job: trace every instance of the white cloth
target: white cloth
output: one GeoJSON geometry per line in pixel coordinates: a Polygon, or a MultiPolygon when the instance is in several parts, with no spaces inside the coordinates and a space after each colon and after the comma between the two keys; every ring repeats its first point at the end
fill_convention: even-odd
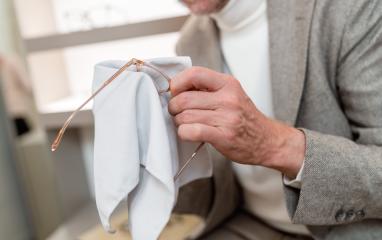
{"type": "MultiPolygon", "coordinates": [[[[169,93],[159,95],[153,81],[159,81],[160,75],[145,66],[140,72],[136,72],[136,66],[131,66],[95,97],[93,108],[95,122],[94,169],[96,201],[101,221],[106,229],[111,230],[110,217],[118,205],[126,198],[128,203],[129,227],[134,240],[156,240],[168,221],[176,200],[179,187],[195,179],[212,176],[212,166],[206,149],[202,148],[196,158],[184,172],[175,184],[173,179],[178,170],[191,155],[198,144],[180,141],[177,137],[175,127],[167,109],[169,97],[169,93]]],[[[178,57],[147,60],[171,77],[177,73],[191,66],[191,60],[187,57],[178,57]]],[[[118,61],[108,61],[96,65],[93,88],[97,89],[102,83],[117,71],[126,62],[118,61]]]]}
{"type": "MultiPolygon", "coordinates": [[[[256,105],[259,110],[269,117],[274,118],[270,70],[268,27],[268,21],[266,12],[267,6],[266,0],[230,0],[226,6],[219,12],[212,15],[216,22],[220,30],[220,43],[226,64],[229,70],[240,82],[247,94],[256,105]]],[[[243,188],[246,209],[269,224],[284,231],[302,234],[309,234],[308,230],[305,226],[292,224],[288,215],[283,190],[283,185],[282,174],[278,171],[258,166],[250,166],[233,163],[234,169],[239,181],[243,188]]],[[[294,187],[301,187],[301,175],[303,168],[301,169],[297,179],[291,180],[285,178],[284,183],[294,187]]]]}

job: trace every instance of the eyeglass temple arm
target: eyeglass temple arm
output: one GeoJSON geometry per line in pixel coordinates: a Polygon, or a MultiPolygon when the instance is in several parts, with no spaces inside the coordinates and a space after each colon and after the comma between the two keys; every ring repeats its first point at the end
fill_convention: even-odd
{"type": "MultiPolygon", "coordinates": [[[[158,72],[170,83],[170,81],[171,81],[170,77],[162,71],[153,65],[145,62],[141,60],[133,58],[124,65],[114,74],[107,80],[82,104],[71,114],[65,122],[63,126],[60,130],[56,137],[51,146],[51,151],[56,151],[59,146],[62,140],[64,134],[67,128],[70,124],[75,115],[85,106],[100,92],[108,85],[113,81],[123,72],[129,67],[132,65],[136,65],[138,71],[140,70],[141,66],[146,66],[158,72]]],[[[170,84],[169,85],[168,89],[160,91],[159,90],[159,94],[161,94],[170,90],[170,84]]]]}
{"type": "MultiPolygon", "coordinates": [[[[185,163],[178,171],[174,177],[174,182],[176,182],[184,171],[195,158],[198,153],[205,144],[205,142],[203,142],[199,144],[190,157],[185,163]]],[[[163,75],[167,80],[169,82],[171,81],[170,77],[163,72],[155,66],[148,63],[144,63],[144,65],[153,69],[157,71],[163,75]]],[[[169,83],[169,88],[166,90],[161,91],[158,93],[162,93],[170,90],[170,85],[169,83]]]]}
{"type": "Polygon", "coordinates": [[[167,92],[171,91],[170,90],[170,86],[171,78],[165,73],[155,66],[149,63],[145,62],[143,62],[143,65],[148,67],[156,71],[162,75],[168,82],[169,83],[168,85],[168,89],[159,91],[158,93],[161,94],[167,92]]]}
{"type": "MultiPolygon", "coordinates": [[[[122,73],[129,67],[132,65],[136,65],[139,72],[141,66],[146,66],[160,73],[169,83],[171,80],[169,76],[153,65],[137,59],[133,58],[124,65],[115,73],[107,80],[83,103],[69,116],[62,127],[59,131],[51,146],[51,151],[56,151],[60,144],[67,128],[70,124],[76,114],[94,98],[100,92],[113,81],[122,73]]],[[[174,178],[175,182],[180,176],[185,169],[191,162],[196,156],[199,151],[205,144],[203,141],[195,150],[191,156],[181,168],[177,173],[174,178]]],[[[168,89],[160,91],[159,94],[170,91],[170,84],[169,85],[168,89]]]]}
{"type": "Polygon", "coordinates": [[[177,181],[180,176],[186,168],[196,156],[199,151],[205,144],[205,142],[201,142],[203,143],[200,143],[191,156],[180,169],[177,173],[174,178],[174,181],[177,181]]]}
{"type": "Polygon", "coordinates": [[[135,64],[136,65],[142,65],[143,61],[135,59],[132,59],[124,65],[106,81],[83,103],[71,114],[65,122],[63,126],[59,131],[51,146],[51,151],[56,151],[60,144],[64,134],[67,128],[73,119],[76,114],[86,105],[100,92],[108,85],[113,81],[123,72],[130,66],[135,64]]]}

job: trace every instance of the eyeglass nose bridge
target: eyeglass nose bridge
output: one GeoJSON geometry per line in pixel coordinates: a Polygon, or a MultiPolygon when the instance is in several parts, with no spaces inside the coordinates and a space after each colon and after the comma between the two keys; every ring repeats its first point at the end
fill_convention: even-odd
{"type": "Polygon", "coordinates": [[[144,61],[134,58],[130,61],[132,61],[132,64],[136,66],[136,71],[139,72],[141,71],[144,64],[144,61]]]}
{"type": "Polygon", "coordinates": [[[52,152],[56,151],[60,144],[66,130],[69,125],[76,114],[86,105],[107,86],[113,81],[123,72],[128,69],[131,65],[135,65],[137,69],[137,71],[141,71],[143,66],[146,66],[152,69],[162,75],[168,82],[168,88],[165,90],[158,90],[158,94],[162,94],[170,91],[170,84],[171,80],[169,76],[159,69],[153,65],[145,62],[141,60],[134,58],[133,58],[124,65],[114,74],[101,85],[97,90],[74,111],[71,114],[64,123],[62,127],[59,131],[51,146],[51,150],[52,152]]]}
{"type": "MultiPolygon", "coordinates": [[[[97,90],[74,111],[72,113],[67,119],[64,123],[62,127],[59,131],[51,146],[51,151],[56,151],[60,144],[66,130],[69,125],[76,114],[87,104],[99,93],[107,86],[113,81],[123,72],[128,69],[129,65],[130,66],[135,64],[137,72],[143,71],[141,67],[146,66],[152,69],[162,75],[168,82],[168,88],[165,90],[159,90],[158,93],[161,94],[168,92],[172,89],[170,89],[171,78],[165,73],[155,66],[151,64],[135,58],[133,58],[119,69],[116,73],[103,83],[97,90]]],[[[177,181],[182,173],[191,162],[196,156],[199,150],[206,144],[202,141],[191,156],[179,170],[175,176],[173,181],[177,181]]]]}
{"type": "Polygon", "coordinates": [[[171,78],[164,72],[155,66],[149,63],[133,58],[132,61],[134,62],[132,63],[136,65],[137,72],[139,72],[141,71],[143,66],[145,66],[153,70],[161,75],[167,82],[167,88],[165,89],[156,89],[158,90],[158,94],[163,94],[167,92],[170,92],[171,78]]]}
{"type": "Polygon", "coordinates": [[[158,68],[151,64],[135,58],[134,58],[131,60],[132,64],[136,66],[136,71],[141,73],[143,66],[145,66],[157,72],[163,77],[165,78],[168,84],[168,86],[166,89],[160,90],[158,88],[158,93],[161,94],[168,92],[170,92],[170,87],[171,79],[168,75],[158,68]]]}

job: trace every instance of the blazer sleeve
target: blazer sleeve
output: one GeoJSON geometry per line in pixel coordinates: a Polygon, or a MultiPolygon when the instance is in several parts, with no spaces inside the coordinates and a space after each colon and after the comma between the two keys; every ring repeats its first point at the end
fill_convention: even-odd
{"type": "Polygon", "coordinates": [[[328,135],[302,128],[306,137],[306,156],[302,179],[301,190],[285,187],[288,209],[294,223],[309,225],[325,225],[346,224],[367,219],[382,219],[382,0],[361,1],[357,0],[348,18],[343,36],[338,65],[336,83],[339,99],[352,130],[353,140],[328,135]]]}

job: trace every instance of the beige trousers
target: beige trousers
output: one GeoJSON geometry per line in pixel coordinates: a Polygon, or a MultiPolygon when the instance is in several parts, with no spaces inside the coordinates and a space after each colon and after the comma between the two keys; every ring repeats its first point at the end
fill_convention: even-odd
{"type": "Polygon", "coordinates": [[[215,230],[209,234],[199,239],[200,240],[313,240],[309,237],[295,235],[286,233],[279,231],[264,223],[259,220],[248,213],[243,211],[239,212],[220,227],[215,230]]]}

